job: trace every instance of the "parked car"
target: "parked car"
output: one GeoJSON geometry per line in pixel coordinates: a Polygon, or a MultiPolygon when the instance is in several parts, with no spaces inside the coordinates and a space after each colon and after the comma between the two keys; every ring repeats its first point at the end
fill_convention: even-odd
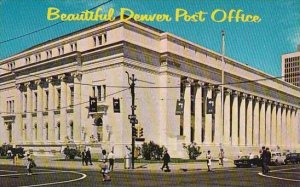
{"type": "Polygon", "coordinates": [[[300,163],[300,153],[290,153],[286,155],[285,164],[291,163],[295,164],[296,163],[300,163]]]}
{"type": "Polygon", "coordinates": [[[271,160],[270,165],[281,165],[285,164],[285,156],[284,156],[279,152],[272,152],[271,155],[271,160]]]}
{"type": "Polygon", "coordinates": [[[238,167],[248,167],[261,166],[261,162],[259,156],[257,155],[253,155],[253,156],[251,159],[250,156],[246,155],[245,156],[241,156],[239,159],[235,160],[234,159],[234,164],[238,167]]]}

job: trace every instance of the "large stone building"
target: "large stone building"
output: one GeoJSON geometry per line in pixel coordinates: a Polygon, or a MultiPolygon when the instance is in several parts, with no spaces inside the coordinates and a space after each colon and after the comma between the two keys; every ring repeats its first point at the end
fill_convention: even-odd
{"type": "Polygon", "coordinates": [[[298,45],[298,51],[293,53],[290,53],[282,55],[282,72],[283,80],[292,84],[296,86],[300,87],[300,45],[298,45]]]}
{"type": "Polygon", "coordinates": [[[127,71],[138,79],[135,88],[138,125],[143,127],[145,142],[151,141],[166,146],[173,157],[186,157],[182,143],[195,142],[201,146],[203,151],[210,149],[216,152],[221,146],[228,153],[235,153],[241,151],[258,151],[260,146],[265,145],[276,148],[295,150],[299,148],[300,89],[281,80],[275,79],[271,76],[227,57],[222,61],[222,55],[174,35],[135,21],[124,22],[117,20],[103,23],[45,42],[5,59],[0,62],[0,99],[1,103],[0,130],[0,143],[9,143],[39,152],[58,150],[70,142],[80,145],[89,145],[98,148],[114,149],[118,157],[124,156],[127,146],[131,146],[131,125],[127,117],[131,112],[131,94],[129,89],[127,71]],[[89,113],[88,105],[90,95],[98,98],[98,113],[89,113]],[[215,114],[206,114],[206,99],[213,99],[215,103],[215,114]],[[175,115],[176,101],[184,98],[184,112],[180,115],[175,115]],[[224,118],[222,118],[222,91],[221,87],[223,66],[224,68],[224,118]],[[120,113],[113,113],[113,98],[120,98],[120,113]]]}

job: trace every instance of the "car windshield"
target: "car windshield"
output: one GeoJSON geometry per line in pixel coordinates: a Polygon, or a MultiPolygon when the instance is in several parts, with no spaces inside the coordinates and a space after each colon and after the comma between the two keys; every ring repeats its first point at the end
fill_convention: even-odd
{"type": "Polygon", "coordinates": [[[241,156],[240,160],[241,159],[249,159],[249,156],[241,156]]]}

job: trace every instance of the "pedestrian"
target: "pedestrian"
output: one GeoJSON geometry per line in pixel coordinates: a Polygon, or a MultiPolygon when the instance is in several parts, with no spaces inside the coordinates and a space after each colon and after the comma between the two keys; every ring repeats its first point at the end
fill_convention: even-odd
{"type": "Polygon", "coordinates": [[[224,165],[224,150],[222,149],[220,149],[219,158],[219,165],[225,166],[224,165]]]}
{"type": "Polygon", "coordinates": [[[265,160],[267,160],[266,164],[267,168],[266,167],[268,173],[270,171],[270,167],[269,167],[271,160],[271,153],[269,149],[269,147],[267,147],[266,150],[267,154],[266,152],[267,159],[265,160]]]}
{"type": "Polygon", "coordinates": [[[33,159],[30,154],[26,154],[28,155],[24,158],[26,161],[27,176],[28,175],[32,175],[32,168],[36,167],[36,165],[33,159]]]}
{"type": "Polygon", "coordinates": [[[82,158],[82,165],[85,166],[83,165],[88,165],[86,159],[86,150],[84,149],[81,154],[82,158]]]}
{"type": "Polygon", "coordinates": [[[103,179],[103,181],[111,181],[111,176],[110,178],[107,164],[107,159],[101,160],[102,163],[100,165],[102,175],[103,179]]]}
{"type": "Polygon", "coordinates": [[[211,167],[212,163],[212,158],[210,150],[209,149],[206,155],[207,161],[208,172],[211,172],[212,171],[211,167]]]}
{"type": "Polygon", "coordinates": [[[267,156],[267,152],[264,145],[263,147],[262,145],[261,157],[262,169],[262,173],[265,174],[266,174],[268,169],[267,168],[267,160],[268,160],[267,156]]]}
{"type": "Polygon", "coordinates": [[[86,152],[87,163],[90,162],[90,165],[93,165],[92,162],[90,149],[89,147],[88,150],[86,152]]]}
{"type": "Polygon", "coordinates": [[[109,171],[113,171],[115,156],[113,150],[108,154],[109,166],[109,171]]]}
{"type": "Polygon", "coordinates": [[[170,156],[167,151],[166,149],[163,156],[163,167],[162,165],[161,170],[163,170],[165,166],[167,169],[166,171],[170,171],[168,164],[170,161],[170,156]]]}

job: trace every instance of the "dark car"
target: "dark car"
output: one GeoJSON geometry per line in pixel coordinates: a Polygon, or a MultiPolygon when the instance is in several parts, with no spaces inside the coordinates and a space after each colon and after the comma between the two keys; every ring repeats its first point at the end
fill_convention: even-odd
{"type": "Polygon", "coordinates": [[[249,167],[260,166],[261,164],[261,163],[260,159],[258,155],[254,155],[251,159],[250,156],[240,156],[242,157],[236,160],[234,160],[234,164],[238,167],[249,167]]]}
{"type": "Polygon", "coordinates": [[[295,164],[296,163],[300,163],[300,153],[290,153],[286,155],[286,159],[284,160],[285,162],[285,164],[291,163],[295,164]]]}

